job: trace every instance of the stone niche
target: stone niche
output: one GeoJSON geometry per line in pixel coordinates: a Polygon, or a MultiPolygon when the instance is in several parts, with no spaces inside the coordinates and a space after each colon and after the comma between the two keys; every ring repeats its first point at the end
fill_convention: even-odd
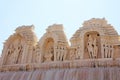
{"type": "Polygon", "coordinates": [[[58,61],[62,61],[66,60],[67,50],[69,46],[65,35],[63,29],[63,27],[60,23],[59,25],[55,24],[53,25],[48,27],[48,30],[47,28],[46,32],[40,40],[38,44],[40,48],[41,58],[41,62],[45,62],[58,61]]]}
{"type": "Polygon", "coordinates": [[[98,32],[94,31],[89,31],[91,32],[87,32],[84,36],[84,57],[85,59],[88,58],[86,59],[90,58],[94,58],[92,59],[97,58],[101,58],[101,48],[100,35],[98,32]]]}

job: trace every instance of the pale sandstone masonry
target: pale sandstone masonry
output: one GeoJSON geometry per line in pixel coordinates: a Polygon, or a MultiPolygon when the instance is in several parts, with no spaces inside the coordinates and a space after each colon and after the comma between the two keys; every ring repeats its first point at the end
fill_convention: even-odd
{"type": "Polygon", "coordinates": [[[14,34],[12,35],[5,41],[4,46],[2,53],[2,57],[0,59],[0,72],[1,70],[0,76],[0,80],[5,80],[10,79],[4,77],[9,75],[11,80],[18,80],[15,76],[23,77],[27,76],[26,79],[21,78],[20,80],[30,80],[29,76],[32,75],[33,78],[31,80],[59,80],[56,78],[49,78],[48,73],[52,76],[56,73],[59,73],[55,76],[61,76],[65,74],[66,74],[66,78],[62,79],[62,76],[60,80],[120,80],[118,73],[119,74],[120,74],[119,70],[120,62],[120,37],[114,28],[109,24],[107,22],[104,18],[102,19],[97,18],[93,18],[89,20],[84,22],[82,27],[79,28],[75,33],[70,40],[71,45],[69,45],[64,32],[62,24],[54,24],[50,26],[46,29],[46,33],[43,35],[39,41],[38,40],[34,32],[34,27],[33,25],[29,26],[23,26],[19,27],[16,29],[14,34]],[[43,76],[44,73],[47,73],[44,75],[44,79],[40,78],[36,78],[38,77],[35,75],[43,76]],[[75,76],[70,78],[70,76],[76,75],[76,78],[75,76]],[[80,79],[77,75],[78,75],[82,76],[81,77],[80,79]],[[95,77],[95,73],[99,75],[95,77]],[[70,70],[69,73],[65,71],[70,70]],[[25,74],[23,76],[22,73],[23,73],[25,74]],[[22,74],[20,75],[22,76],[18,75],[18,74],[22,74]],[[40,70],[37,72],[35,71],[40,70]],[[16,71],[16,73],[13,72],[16,71]],[[114,72],[117,71],[117,73],[114,72]],[[46,75],[47,78],[45,78],[46,75]]]}

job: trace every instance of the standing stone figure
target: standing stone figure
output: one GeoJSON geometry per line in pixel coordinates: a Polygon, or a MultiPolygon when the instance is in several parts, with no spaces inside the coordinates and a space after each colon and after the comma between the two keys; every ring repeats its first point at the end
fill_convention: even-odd
{"type": "Polygon", "coordinates": [[[39,46],[37,44],[36,51],[35,49],[37,57],[36,60],[37,62],[41,62],[42,60],[41,59],[41,55],[39,46]]]}
{"type": "Polygon", "coordinates": [[[103,46],[103,52],[102,50],[103,54],[104,59],[105,57],[105,43],[103,46]]]}
{"type": "Polygon", "coordinates": [[[49,46],[48,50],[45,54],[44,56],[45,60],[43,61],[48,62],[55,60],[53,58],[54,51],[53,46],[49,46]]]}
{"type": "Polygon", "coordinates": [[[66,58],[67,52],[67,48],[65,46],[64,49],[63,62],[66,58]]]}
{"type": "Polygon", "coordinates": [[[13,64],[13,57],[14,59],[13,55],[14,57],[14,52],[15,48],[14,48],[13,44],[11,44],[8,49],[7,52],[7,57],[6,64],[13,64]]]}
{"type": "Polygon", "coordinates": [[[75,54],[75,49],[71,49],[70,52],[70,60],[75,60],[76,55],[75,54]]]}
{"type": "Polygon", "coordinates": [[[109,55],[110,53],[110,58],[114,57],[113,56],[113,53],[114,49],[112,45],[111,44],[110,49],[109,53],[110,51],[109,55]]]}
{"type": "Polygon", "coordinates": [[[60,46],[58,44],[57,49],[56,56],[56,60],[59,61],[60,57],[60,46]]]}
{"type": "Polygon", "coordinates": [[[92,44],[93,43],[93,39],[92,39],[91,35],[89,35],[88,40],[87,47],[90,58],[93,58],[94,57],[92,44]]]}
{"type": "Polygon", "coordinates": [[[76,50],[76,58],[79,59],[80,59],[80,58],[81,54],[80,56],[81,49],[79,45],[76,50]]]}
{"type": "Polygon", "coordinates": [[[94,52],[94,58],[97,58],[98,50],[98,48],[96,38],[95,38],[93,42],[94,52]]]}
{"type": "Polygon", "coordinates": [[[60,57],[60,61],[63,61],[64,55],[64,46],[61,46],[61,52],[60,57]]]}
{"type": "Polygon", "coordinates": [[[109,48],[107,44],[105,46],[105,58],[108,58],[109,48]]]}
{"type": "Polygon", "coordinates": [[[109,45],[109,50],[107,51],[109,51],[107,56],[108,58],[112,58],[113,56],[113,46],[111,45],[109,45]]]}

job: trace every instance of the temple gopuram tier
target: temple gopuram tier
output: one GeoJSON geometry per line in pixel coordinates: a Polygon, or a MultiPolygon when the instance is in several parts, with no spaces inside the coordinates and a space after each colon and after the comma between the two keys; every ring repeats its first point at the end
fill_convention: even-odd
{"type": "Polygon", "coordinates": [[[107,23],[107,22],[103,17],[102,19],[98,18],[93,18],[89,20],[88,20],[83,23],[82,27],[79,28],[71,38],[69,43],[64,32],[64,29],[62,24],[55,24],[51,25],[46,29],[46,33],[38,40],[34,32],[34,25],[26,26],[24,25],[17,28],[16,27],[15,33],[10,36],[4,43],[2,54],[0,60],[0,80],[120,80],[120,36],[116,31],[112,25],[107,23]]]}

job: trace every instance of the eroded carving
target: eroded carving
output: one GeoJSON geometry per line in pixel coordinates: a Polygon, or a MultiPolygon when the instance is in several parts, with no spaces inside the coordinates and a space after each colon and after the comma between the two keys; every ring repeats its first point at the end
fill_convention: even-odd
{"type": "Polygon", "coordinates": [[[112,58],[113,56],[114,49],[112,45],[106,44],[103,45],[104,58],[112,58]]]}
{"type": "MultiPolygon", "coordinates": [[[[120,58],[120,54],[119,53],[120,49],[119,47],[120,43],[119,36],[111,25],[107,24],[107,23],[105,20],[101,19],[93,19],[85,22],[82,27],[78,30],[76,32],[71,39],[71,46],[69,46],[69,45],[63,30],[63,27],[64,26],[55,24],[47,28],[46,32],[40,40],[39,42],[37,41],[34,33],[33,32],[33,24],[31,27],[25,26],[17,28],[15,33],[7,40],[6,41],[5,46],[1,60],[2,61],[2,65],[11,65],[30,64],[40,64],[46,62],[53,62],[66,61],[70,61],[72,60],[73,62],[77,60],[82,62],[82,60],[86,59],[91,60],[91,65],[92,63],[96,65],[96,61],[95,63],[94,60],[100,60],[98,59],[104,60],[105,58],[109,59],[107,58],[113,59],[111,58],[117,59],[115,58],[120,58]]],[[[81,63],[80,66],[84,66],[84,63],[81,63]]],[[[103,61],[100,61],[101,66],[102,65],[103,61]]],[[[32,70],[33,68],[35,66],[32,66],[32,70]]],[[[88,63],[87,66],[90,66],[88,63]]],[[[107,65],[105,64],[103,64],[103,65],[107,65]]],[[[71,65],[73,64],[72,62],[71,65]]]]}

